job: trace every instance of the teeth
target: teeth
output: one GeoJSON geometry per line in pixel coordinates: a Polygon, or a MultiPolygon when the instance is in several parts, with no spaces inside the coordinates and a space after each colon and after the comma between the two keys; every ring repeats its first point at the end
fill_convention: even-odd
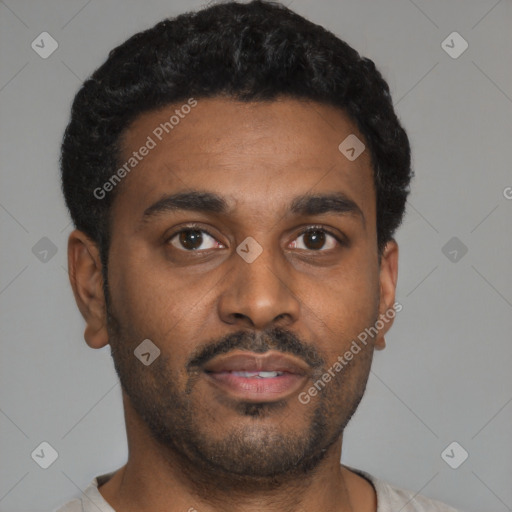
{"type": "Polygon", "coordinates": [[[253,372],[237,371],[233,371],[232,374],[239,377],[251,378],[259,375],[259,372],[253,372]]]}
{"type": "Polygon", "coordinates": [[[283,374],[283,372],[275,371],[269,371],[265,372],[265,371],[256,372],[234,371],[233,370],[232,374],[239,377],[250,378],[271,378],[279,376],[283,374]]]}
{"type": "Polygon", "coordinates": [[[272,371],[268,372],[259,372],[259,377],[264,378],[266,378],[277,377],[278,375],[282,375],[282,372],[272,371]]]}

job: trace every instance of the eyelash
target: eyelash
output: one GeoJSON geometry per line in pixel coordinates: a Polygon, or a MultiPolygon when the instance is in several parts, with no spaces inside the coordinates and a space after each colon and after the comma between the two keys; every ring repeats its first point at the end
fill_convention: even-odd
{"type": "MultiPolygon", "coordinates": [[[[320,231],[333,237],[342,248],[348,245],[348,242],[338,235],[334,233],[328,229],[320,225],[310,225],[298,233],[296,239],[303,235],[309,232],[315,232],[320,231]]],[[[216,240],[216,237],[208,231],[208,230],[197,224],[192,223],[183,227],[178,231],[177,231],[172,234],[166,239],[166,243],[170,243],[172,239],[183,232],[192,231],[196,230],[206,234],[212,238],[216,240]]],[[[197,252],[203,252],[201,251],[188,251],[183,249],[184,252],[188,252],[192,253],[197,252]]],[[[310,251],[317,252],[329,252],[320,250],[316,251],[312,250],[310,251]]],[[[205,252],[212,249],[206,249],[205,252]]]]}

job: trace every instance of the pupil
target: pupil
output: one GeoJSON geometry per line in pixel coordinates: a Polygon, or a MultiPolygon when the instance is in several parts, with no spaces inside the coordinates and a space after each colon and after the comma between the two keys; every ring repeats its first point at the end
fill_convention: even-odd
{"type": "Polygon", "coordinates": [[[189,230],[187,231],[183,231],[180,235],[180,242],[185,248],[194,250],[201,245],[202,240],[202,236],[201,231],[197,230],[189,230]]]}
{"type": "Polygon", "coordinates": [[[310,231],[305,234],[306,246],[310,249],[320,249],[324,245],[325,241],[325,233],[321,231],[315,230],[317,231],[310,231]],[[312,240],[312,243],[308,244],[307,239],[312,240]]]}

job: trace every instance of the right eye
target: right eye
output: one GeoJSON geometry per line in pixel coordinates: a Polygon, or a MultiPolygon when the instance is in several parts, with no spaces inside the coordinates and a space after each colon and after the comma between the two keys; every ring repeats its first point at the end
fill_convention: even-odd
{"type": "Polygon", "coordinates": [[[216,248],[224,248],[224,246],[217,241],[212,235],[205,230],[194,226],[183,228],[169,237],[168,242],[169,243],[181,251],[188,252],[202,250],[208,250],[216,248]],[[206,247],[200,247],[206,243],[206,247]]]}

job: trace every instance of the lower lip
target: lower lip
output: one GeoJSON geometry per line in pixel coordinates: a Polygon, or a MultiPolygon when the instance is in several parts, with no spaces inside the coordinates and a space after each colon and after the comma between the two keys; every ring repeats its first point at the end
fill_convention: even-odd
{"type": "Polygon", "coordinates": [[[279,376],[267,378],[260,378],[256,377],[250,378],[237,376],[229,372],[219,372],[217,373],[205,373],[209,380],[222,390],[232,395],[237,398],[257,402],[270,402],[284,399],[298,391],[303,385],[307,376],[294,374],[286,372],[279,376]]]}

